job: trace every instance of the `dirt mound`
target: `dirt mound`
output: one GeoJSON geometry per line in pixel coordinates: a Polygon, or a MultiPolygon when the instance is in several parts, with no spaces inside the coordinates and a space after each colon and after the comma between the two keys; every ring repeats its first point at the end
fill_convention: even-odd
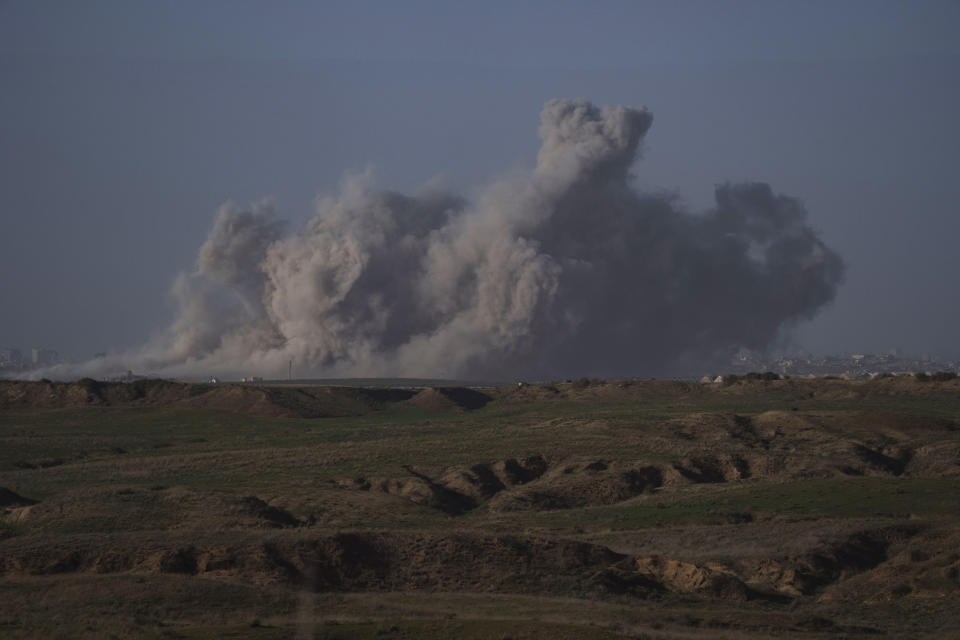
{"type": "Polygon", "coordinates": [[[163,405],[177,402],[208,390],[210,385],[193,385],[163,380],[139,380],[128,383],[100,382],[86,378],[73,383],[42,381],[0,381],[0,408],[13,409],[56,408],[69,408],[89,406],[111,406],[131,404],[163,405]]]}
{"type": "Polygon", "coordinates": [[[398,591],[417,590],[566,593],[604,590],[594,576],[625,557],[589,543],[508,536],[458,534],[441,536],[417,533],[402,534],[369,532],[341,534],[308,538],[285,536],[262,540],[247,538],[224,543],[195,537],[188,541],[165,540],[162,544],[141,537],[121,536],[79,536],[52,544],[27,543],[6,545],[0,557],[0,575],[44,575],[79,572],[161,574],[165,573],[235,577],[261,583],[279,583],[297,587],[306,585],[316,591],[398,591]]]}
{"type": "Polygon", "coordinates": [[[715,456],[707,456],[685,459],[665,466],[661,474],[663,479],[662,484],[672,485],[692,483],[718,483],[746,479],[752,477],[754,467],[765,468],[762,464],[752,464],[749,459],[735,454],[723,454],[715,456]]]}
{"type": "Polygon", "coordinates": [[[513,487],[526,484],[539,478],[547,471],[548,464],[542,456],[537,455],[518,460],[513,458],[499,461],[491,465],[479,464],[466,468],[456,468],[446,471],[440,478],[440,483],[452,490],[471,497],[478,502],[490,499],[498,493],[513,487]]]}
{"type": "Polygon", "coordinates": [[[821,479],[848,476],[885,477],[939,477],[960,475],[960,453],[953,439],[915,447],[914,440],[898,442],[886,433],[864,433],[857,437],[844,436],[834,425],[823,423],[835,419],[831,416],[810,415],[789,411],[768,411],[752,417],[734,414],[692,413],[656,425],[649,430],[651,450],[674,455],[684,450],[696,453],[665,462],[652,463],[652,458],[631,460],[573,459],[548,460],[539,456],[437,470],[407,468],[412,477],[339,482],[340,487],[380,491],[456,515],[484,506],[492,512],[554,510],[616,504],[655,490],[677,491],[688,485],[766,480],[821,479]]]}
{"type": "Polygon", "coordinates": [[[498,494],[489,503],[488,508],[493,511],[544,510],[567,509],[589,506],[612,504],[626,500],[663,485],[663,471],[658,466],[638,466],[599,460],[587,462],[559,465],[536,481],[522,487],[498,494]]]}
{"type": "Polygon", "coordinates": [[[482,506],[492,512],[537,511],[571,509],[620,503],[657,490],[677,491],[688,485],[723,483],[751,480],[827,478],[845,476],[953,475],[960,472],[955,446],[948,443],[928,446],[916,452],[908,447],[872,448],[855,441],[836,438],[819,442],[817,448],[803,452],[793,450],[794,445],[775,446],[776,442],[760,452],[750,448],[742,454],[728,453],[687,457],[670,463],[648,464],[643,461],[565,460],[551,463],[539,456],[437,470],[406,467],[409,476],[398,478],[360,478],[336,481],[339,488],[379,492],[399,497],[419,505],[435,508],[451,515],[461,515],[482,506]]]}
{"type": "Polygon", "coordinates": [[[665,422],[658,431],[664,436],[674,440],[678,439],[696,442],[701,445],[738,444],[745,446],[750,446],[756,443],[757,437],[751,418],[731,413],[692,412],[665,422]]]}
{"type": "Polygon", "coordinates": [[[901,459],[905,458],[904,474],[910,476],[960,476],[960,449],[955,442],[946,441],[924,445],[914,450],[909,448],[905,451],[895,450],[891,451],[891,455],[899,455],[901,459]]]}
{"type": "Polygon", "coordinates": [[[181,401],[181,405],[264,417],[317,418],[359,416],[381,409],[388,403],[403,401],[413,396],[414,392],[406,389],[371,389],[333,386],[323,387],[270,387],[243,385],[218,385],[197,396],[181,401]]]}
{"type": "Polygon", "coordinates": [[[432,480],[426,476],[412,472],[414,477],[406,478],[375,479],[370,482],[368,489],[400,497],[416,504],[431,507],[452,515],[459,515],[477,507],[477,502],[471,497],[450,489],[432,480]]]}
{"type": "Polygon", "coordinates": [[[753,596],[750,589],[735,575],[728,568],[716,563],[712,567],[661,556],[639,556],[622,562],[611,569],[609,579],[619,580],[627,592],[630,586],[640,585],[648,589],[652,586],[659,590],[683,594],[694,594],[722,600],[744,601],[753,596]]]}
{"type": "Polygon", "coordinates": [[[307,409],[307,402],[297,402],[298,398],[290,396],[293,394],[274,394],[266,388],[252,388],[230,385],[214,387],[203,394],[196,397],[182,400],[179,404],[185,406],[267,417],[320,417],[311,415],[301,415],[306,408],[308,413],[315,413],[307,409]]]}
{"type": "Polygon", "coordinates": [[[437,411],[475,410],[481,408],[492,400],[491,396],[478,390],[462,387],[430,387],[421,391],[409,400],[410,404],[426,409],[437,411]]]}
{"type": "Polygon", "coordinates": [[[286,511],[276,506],[271,506],[266,502],[254,496],[248,496],[241,499],[238,504],[239,510],[245,514],[250,516],[261,522],[266,526],[273,527],[296,527],[305,524],[286,511]]]}
{"type": "Polygon", "coordinates": [[[222,532],[231,531],[304,527],[311,523],[309,514],[291,514],[282,504],[270,503],[255,496],[240,497],[223,492],[184,487],[184,486],[122,486],[83,487],[61,491],[34,505],[12,510],[9,516],[28,525],[32,530],[39,531],[57,528],[64,519],[85,531],[107,534],[118,531],[168,531],[188,528],[222,532]]]}
{"type": "Polygon", "coordinates": [[[339,417],[364,414],[374,409],[373,405],[356,390],[344,388],[320,388],[316,389],[294,388],[253,387],[241,385],[220,385],[199,396],[181,401],[181,405],[265,417],[310,418],[339,417]]]}
{"type": "Polygon", "coordinates": [[[872,571],[862,573],[832,585],[825,589],[820,597],[821,601],[884,603],[906,598],[923,600],[960,597],[960,559],[957,552],[960,547],[960,526],[955,524],[922,531],[905,542],[896,545],[896,552],[887,561],[880,564],[872,571]]]}
{"type": "Polygon", "coordinates": [[[337,487],[382,492],[401,497],[417,504],[437,508],[453,515],[461,514],[485,504],[491,511],[503,511],[549,509],[564,509],[597,504],[610,504],[630,498],[662,484],[662,471],[656,466],[635,466],[597,461],[550,466],[543,456],[536,455],[520,459],[506,459],[491,464],[485,463],[464,467],[456,467],[432,472],[412,467],[406,467],[410,478],[360,478],[335,482],[337,487]]]}
{"type": "MultiPolygon", "coordinates": [[[[660,555],[632,555],[610,568],[607,578],[613,590],[628,592],[654,589],[713,598],[739,601],[757,598],[780,600],[823,593],[824,598],[855,599],[854,591],[862,598],[865,589],[858,587],[853,591],[843,586],[848,582],[855,585],[865,582],[873,583],[891,575],[888,553],[889,549],[908,547],[894,558],[894,562],[916,562],[919,557],[931,568],[957,561],[947,553],[949,544],[957,541],[956,536],[932,546],[928,539],[917,545],[912,538],[926,529],[922,524],[886,526],[849,532],[836,538],[822,541],[817,545],[800,553],[784,554],[772,548],[756,556],[738,554],[738,558],[691,560],[660,555]],[[939,550],[935,560],[915,550],[922,548],[939,550]]],[[[942,577],[942,570],[935,574],[942,577]]],[[[955,590],[960,591],[960,582],[955,590]]]]}
{"type": "Polygon", "coordinates": [[[894,545],[901,544],[925,528],[920,524],[894,526],[854,532],[838,540],[829,542],[820,547],[801,554],[740,561],[737,565],[737,573],[748,585],[790,596],[798,596],[815,594],[838,581],[847,579],[854,574],[871,571],[886,562],[888,550],[894,545]]]}
{"type": "MultiPolygon", "coordinates": [[[[447,534],[379,532],[360,532],[313,536],[273,534],[269,539],[246,536],[229,539],[193,535],[180,539],[167,535],[162,542],[141,535],[71,536],[52,543],[5,541],[0,560],[0,576],[90,573],[179,574],[241,579],[255,583],[307,587],[315,591],[454,591],[597,595],[608,592],[644,597],[666,593],[729,601],[791,597],[813,594],[847,576],[882,565],[893,536],[908,537],[910,532],[883,531],[862,533],[835,545],[801,557],[761,560],[751,563],[697,562],[657,555],[627,556],[593,543],[525,536],[460,533],[447,534]]],[[[954,560],[933,576],[950,580],[958,563],[954,560]]],[[[944,563],[922,556],[930,571],[944,563]]],[[[835,596],[850,597],[845,590],[833,586],[835,596]]],[[[901,560],[917,563],[917,552],[901,560]]],[[[882,571],[866,581],[875,581],[890,571],[882,571]]]]}
{"type": "MultiPolygon", "coordinates": [[[[176,406],[209,409],[262,417],[319,418],[363,415],[384,407],[388,403],[404,401],[412,397],[415,392],[407,389],[374,389],[343,387],[274,387],[224,384],[220,385],[188,384],[162,380],[138,380],[130,383],[100,382],[90,379],[83,379],[74,383],[6,381],[0,381],[0,409],[76,408],[90,406],[176,406]]],[[[475,405],[478,401],[468,388],[462,393],[450,394],[466,405],[475,405]]]]}
{"type": "Polygon", "coordinates": [[[433,473],[410,466],[404,467],[410,476],[402,478],[358,478],[335,482],[337,487],[367,491],[376,491],[400,497],[416,504],[435,508],[452,515],[459,515],[474,509],[497,494],[510,488],[530,482],[540,477],[549,468],[543,456],[536,455],[519,460],[512,458],[489,464],[483,463],[470,466],[450,468],[433,473]]]}
{"type": "Polygon", "coordinates": [[[558,400],[564,400],[578,402],[617,402],[635,400],[650,396],[666,398],[684,396],[698,396],[703,393],[702,384],[677,380],[601,379],[580,378],[575,380],[557,381],[538,384],[519,383],[513,386],[498,388],[496,394],[498,401],[509,403],[531,403],[558,400]]]}

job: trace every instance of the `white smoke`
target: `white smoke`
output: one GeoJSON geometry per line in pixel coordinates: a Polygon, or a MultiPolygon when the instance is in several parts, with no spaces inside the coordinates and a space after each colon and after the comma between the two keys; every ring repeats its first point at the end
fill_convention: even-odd
{"type": "Polygon", "coordinates": [[[292,359],[300,376],[513,377],[663,374],[725,358],[741,347],[762,349],[796,322],[809,318],[833,298],[843,272],[842,260],[815,235],[798,200],[776,195],[763,183],[718,186],[715,208],[698,216],[679,210],[666,198],[638,193],[630,185],[630,170],[653,116],[644,108],[598,108],[583,100],[554,100],[544,106],[539,134],[543,143],[534,172],[492,184],[471,203],[458,196],[431,189],[411,196],[378,190],[369,173],[346,178],[338,195],[318,199],[315,215],[301,232],[285,236],[272,206],[263,202],[244,212],[228,205],[220,210],[192,273],[179,276],[174,286],[180,313],[166,334],[145,347],[56,372],[71,377],[131,369],[168,375],[209,374],[281,376],[292,359]]]}

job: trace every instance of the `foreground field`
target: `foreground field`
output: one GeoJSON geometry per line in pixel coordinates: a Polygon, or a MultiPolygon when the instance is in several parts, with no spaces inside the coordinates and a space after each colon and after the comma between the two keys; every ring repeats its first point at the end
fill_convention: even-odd
{"type": "Polygon", "coordinates": [[[889,378],[866,382],[827,380],[739,381],[731,385],[643,381],[578,381],[497,389],[210,386],[147,381],[128,384],[0,382],[0,637],[312,638],[697,638],[956,637],[960,616],[960,382],[889,378]]]}

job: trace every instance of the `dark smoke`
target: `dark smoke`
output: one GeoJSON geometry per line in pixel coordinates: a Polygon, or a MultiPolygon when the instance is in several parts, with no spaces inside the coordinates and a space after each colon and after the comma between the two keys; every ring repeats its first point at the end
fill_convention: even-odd
{"type": "Polygon", "coordinates": [[[195,273],[180,277],[175,286],[181,312],[166,337],[151,346],[97,361],[97,365],[172,373],[284,374],[292,358],[300,375],[332,376],[561,377],[579,375],[657,375],[689,371],[723,360],[742,347],[763,349],[797,322],[810,318],[833,298],[843,273],[843,262],[809,227],[800,201],[774,193],[766,183],[728,184],[717,187],[715,208],[697,215],[681,211],[666,197],[639,193],[630,186],[630,170],[653,116],[644,108],[597,108],[585,100],[547,102],[541,115],[541,150],[533,173],[493,184],[472,203],[452,194],[431,190],[411,196],[377,190],[368,174],[347,178],[338,196],[319,199],[316,214],[301,232],[285,237],[273,209],[263,204],[246,211],[223,207],[200,253],[195,273]]]}

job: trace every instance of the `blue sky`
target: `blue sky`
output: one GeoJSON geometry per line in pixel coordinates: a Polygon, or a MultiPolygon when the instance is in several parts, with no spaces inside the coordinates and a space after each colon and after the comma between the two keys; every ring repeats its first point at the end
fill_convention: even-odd
{"type": "Polygon", "coordinates": [[[960,9],[953,1],[892,2],[880,0],[811,1],[800,3],[783,0],[720,1],[482,2],[303,2],[201,1],[133,2],[124,0],[76,2],[33,0],[4,3],[4,51],[74,56],[186,59],[274,60],[278,61],[381,60],[396,62],[441,62],[513,68],[633,68],[647,64],[693,64],[721,62],[870,60],[903,57],[960,53],[954,30],[960,9]]]}
{"type": "Polygon", "coordinates": [[[887,350],[960,354],[954,328],[960,307],[957,272],[960,136],[955,117],[960,111],[960,2],[343,2],[0,2],[0,268],[0,346],[50,347],[76,358],[140,343],[167,324],[173,312],[167,290],[178,272],[190,269],[219,204],[272,197],[294,228],[311,214],[313,197],[333,190],[344,173],[371,167],[384,187],[408,190],[438,176],[467,193],[510,171],[528,169],[536,161],[538,109],[551,97],[586,97],[599,104],[646,104],[655,116],[635,178],[640,188],[673,191],[694,210],[710,206],[714,185],[730,180],[759,180],[806,203],[812,223],[848,263],[847,278],[834,304],[796,332],[798,344],[816,352],[887,350]]]}

